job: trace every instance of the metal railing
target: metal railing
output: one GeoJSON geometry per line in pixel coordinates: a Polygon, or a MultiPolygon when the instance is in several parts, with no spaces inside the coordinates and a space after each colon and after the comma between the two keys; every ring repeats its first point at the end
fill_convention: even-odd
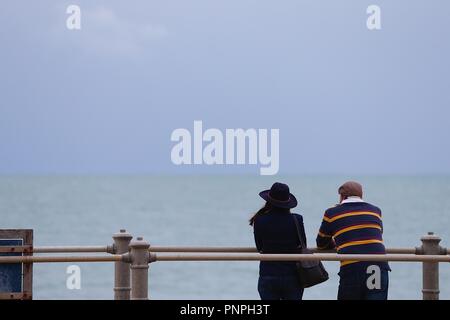
{"type": "MultiPolygon", "coordinates": [[[[255,247],[237,247],[215,246],[151,246],[149,250],[152,252],[173,252],[216,253],[254,253],[258,251],[255,247]]],[[[108,245],[110,246],[40,246],[32,248],[34,253],[114,253],[114,246],[108,245]]],[[[418,249],[419,248],[387,248],[385,252],[393,254],[416,254],[418,249]]],[[[309,248],[310,251],[314,253],[335,253],[337,250],[326,250],[315,248],[309,248]]],[[[450,254],[450,249],[448,249],[448,254],[450,254]]]]}
{"type": "MultiPolygon", "coordinates": [[[[304,261],[309,260],[332,261],[357,260],[362,261],[420,262],[423,264],[422,271],[422,291],[424,300],[439,300],[439,262],[450,262],[450,250],[439,246],[441,238],[430,232],[421,238],[422,246],[414,248],[388,248],[386,255],[370,254],[338,254],[333,250],[320,250],[311,247],[312,254],[259,254],[254,247],[220,247],[152,246],[141,237],[137,237],[133,242],[132,235],[121,229],[120,232],[113,235],[114,244],[106,246],[57,246],[35,247],[31,249],[33,253],[93,253],[97,255],[61,256],[0,256],[0,264],[7,263],[51,263],[74,262],[115,262],[114,299],[118,300],[139,299],[148,299],[148,273],[150,264],[159,261],[304,261]],[[98,255],[101,253],[108,253],[105,255],[98,255]]],[[[5,246],[2,252],[13,252],[14,248],[5,246]]]]}

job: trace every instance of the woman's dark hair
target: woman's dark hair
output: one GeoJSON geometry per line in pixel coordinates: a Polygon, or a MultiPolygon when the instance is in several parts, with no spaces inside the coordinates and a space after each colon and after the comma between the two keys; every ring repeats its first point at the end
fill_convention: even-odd
{"type": "Polygon", "coordinates": [[[290,213],[290,209],[286,208],[281,208],[273,206],[271,203],[267,202],[266,202],[264,206],[255,213],[249,220],[249,225],[252,226],[253,226],[255,221],[257,217],[270,211],[270,210],[275,208],[277,211],[281,211],[290,213]]]}

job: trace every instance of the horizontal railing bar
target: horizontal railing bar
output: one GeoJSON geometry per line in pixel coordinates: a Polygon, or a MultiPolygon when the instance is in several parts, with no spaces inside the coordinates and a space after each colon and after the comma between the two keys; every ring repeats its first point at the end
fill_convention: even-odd
{"type": "Polygon", "coordinates": [[[27,294],[22,292],[1,292],[0,295],[0,300],[19,300],[24,298],[27,294]]]}
{"type": "MultiPolygon", "coordinates": [[[[149,250],[151,252],[186,252],[223,253],[254,253],[258,251],[255,247],[249,247],[205,246],[151,246],[149,250]]],[[[106,253],[111,251],[110,246],[38,246],[33,248],[33,253],[106,253]]],[[[416,248],[386,248],[386,252],[389,254],[416,254],[416,248]]],[[[335,250],[323,250],[316,248],[309,248],[310,251],[314,253],[335,253],[335,250]]],[[[7,252],[9,247],[9,246],[2,247],[2,252],[7,252]]],[[[450,247],[446,252],[450,255],[450,247]]]]}
{"type": "Polygon", "coordinates": [[[91,252],[100,253],[104,253],[108,252],[108,246],[42,246],[38,247],[34,247],[33,250],[34,253],[65,253],[82,252],[86,253],[91,252]]]}
{"type": "Polygon", "coordinates": [[[23,253],[28,253],[32,251],[32,246],[28,245],[24,245],[26,246],[0,246],[0,253],[20,253],[25,252],[23,253]]]}
{"type": "Polygon", "coordinates": [[[248,253],[230,253],[226,254],[200,253],[193,254],[189,253],[161,254],[152,253],[152,257],[154,261],[306,261],[310,260],[333,261],[344,261],[348,260],[369,261],[420,262],[450,262],[450,256],[446,255],[418,255],[396,254],[377,255],[373,254],[329,254],[325,253],[307,254],[270,254],[248,253]]]}
{"type": "Polygon", "coordinates": [[[224,253],[228,252],[233,253],[252,253],[257,252],[256,247],[225,247],[203,246],[150,246],[149,251],[152,252],[211,252],[224,253]]]}
{"type": "MultiPolygon", "coordinates": [[[[231,247],[209,246],[150,246],[149,251],[152,252],[185,252],[224,253],[254,253],[258,250],[254,247],[231,247]]],[[[398,254],[416,254],[416,248],[387,248],[386,251],[387,253],[398,254]]],[[[314,253],[335,253],[337,250],[323,250],[316,248],[309,248],[310,251],[314,253]]]]}
{"type": "MultiPolygon", "coordinates": [[[[364,261],[376,261],[421,262],[450,262],[450,256],[446,255],[421,255],[399,254],[374,255],[370,254],[342,254],[326,253],[304,254],[270,254],[248,253],[161,253],[151,253],[152,261],[306,261],[310,260],[333,261],[355,260],[364,261]]],[[[108,255],[106,256],[0,256],[0,264],[23,263],[49,263],[82,262],[108,262],[125,261],[125,255],[108,255]]]]}
{"type": "Polygon", "coordinates": [[[123,255],[108,255],[106,256],[0,256],[0,264],[23,263],[55,263],[78,262],[110,262],[123,261],[123,255]]]}

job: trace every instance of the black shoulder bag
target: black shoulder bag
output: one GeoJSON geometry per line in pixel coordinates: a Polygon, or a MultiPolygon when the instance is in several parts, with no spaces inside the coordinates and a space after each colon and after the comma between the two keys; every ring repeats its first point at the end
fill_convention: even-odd
{"type": "MultiPolygon", "coordinates": [[[[297,271],[300,283],[303,288],[307,288],[321,283],[326,281],[329,277],[327,272],[324,267],[321,261],[317,260],[310,260],[306,261],[300,261],[296,263],[297,271]]],[[[300,246],[298,248],[301,254],[311,254],[312,252],[308,250],[305,243],[304,244],[299,224],[296,217],[293,214],[293,217],[297,231],[297,234],[300,242],[300,246]]]]}

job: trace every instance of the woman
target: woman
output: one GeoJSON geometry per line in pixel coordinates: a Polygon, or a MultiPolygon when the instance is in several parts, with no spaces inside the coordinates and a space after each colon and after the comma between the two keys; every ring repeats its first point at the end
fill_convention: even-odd
{"type": "MultiPolygon", "coordinates": [[[[298,253],[298,248],[300,243],[296,225],[294,219],[298,221],[300,235],[306,245],[306,239],[302,216],[297,214],[291,214],[290,209],[297,206],[297,201],[294,195],[291,194],[287,185],[278,182],[273,184],[270,190],[263,191],[259,194],[267,203],[249,220],[250,224],[254,229],[254,234],[256,246],[260,253],[298,253]]],[[[261,261],[259,272],[258,290],[262,300],[301,300],[303,295],[303,289],[299,283],[295,261],[282,262],[270,261],[261,261]]]]}

